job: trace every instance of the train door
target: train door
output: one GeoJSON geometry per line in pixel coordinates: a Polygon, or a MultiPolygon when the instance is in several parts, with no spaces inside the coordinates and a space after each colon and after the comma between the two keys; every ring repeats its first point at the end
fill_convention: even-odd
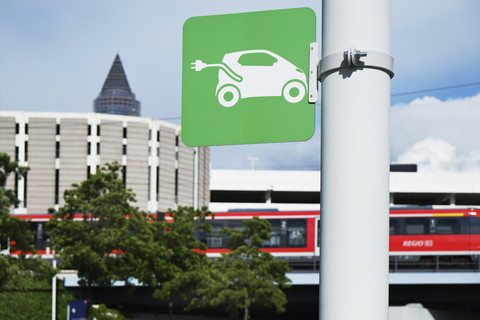
{"type": "Polygon", "coordinates": [[[321,237],[320,232],[320,218],[318,217],[316,218],[315,219],[315,224],[316,228],[315,233],[316,236],[315,241],[315,246],[314,253],[317,258],[320,254],[320,241],[321,237]]]}
{"type": "Polygon", "coordinates": [[[479,255],[480,253],[480,216],[471,216],[468,218],[470,223],[469,224],[470,228],[469,233],[469,251],[470,251],[472,255],[479,255]]]}

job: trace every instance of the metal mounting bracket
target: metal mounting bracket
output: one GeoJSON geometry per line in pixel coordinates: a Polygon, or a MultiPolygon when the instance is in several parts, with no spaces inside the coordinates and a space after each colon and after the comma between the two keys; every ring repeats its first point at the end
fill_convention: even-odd
{"type": "Polygon", "coordinates": [[[308,103],[315,104],[318,100],[318,76],[319,54],[319,43],[310,43],[309,58],[309,63],[308,86],[308,103]]]}
{"type": "Polygon", "coordinates": [[[334,53],[323,58],[318,65],[318,80],[321,82],[327,75],[342,69],[351,69],[349,68],[358,69],[368,68],[377,69],[386,72],[392,79],[394,75],[393,68],[393,57],[385,53],[371,50],[367,51],[362,51],[352,48],[347,51],[334,53]]]}

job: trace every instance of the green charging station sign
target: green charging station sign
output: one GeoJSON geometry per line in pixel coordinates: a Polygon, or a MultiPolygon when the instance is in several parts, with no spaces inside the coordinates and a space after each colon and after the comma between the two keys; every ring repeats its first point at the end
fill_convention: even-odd
{"type": "Polygon", "coordinates": [[[204,146],[299,141],[308,140],[314,134],[314,105],[308,104],[308,89],[309,49],[310,43],[315,42],[315,13],[309,8],[290,9],[189,18],[185,23],[183,29],[182,100],[182,141],[189,146],[204,146]]]}

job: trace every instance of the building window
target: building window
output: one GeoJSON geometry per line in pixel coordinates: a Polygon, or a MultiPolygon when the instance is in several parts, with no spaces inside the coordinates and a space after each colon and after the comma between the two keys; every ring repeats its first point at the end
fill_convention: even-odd
{"type": "Polygon", "coordinates": [[[125,166],[123,166],[122,171],[122,180],[125,187],[126,187],[127,177],[127,167],[125,166]]]}
{"type": "Polygon", "coordinates": [[[28,161],[28,141],[25,141],[24,146],[24,160],[27,161],[28,161]]]}
{"type": "Polygon", "coordinates": [[[17,145],[15,148],[15,161],[19,161],[19,148],[17,145]]]}
{"type": "Polygon", "coordinates": [[[127,145],[124,144],[123,147],[123,155],[127,155],[127,145]]]}
{"type": "Polygon", "coordinates": [[[20,128],[20,127],[19,123],[16,123],[16,130],[15,128],[16,132],[15,130],[16,134],[19,134],[20,128]]]}
{"type": "Polygon", "coordinates": [[[97,155],[100,155],[100,143],[97,143],[97,155]]]}
{"type": "Polygon", "coordinates": [[[60,176],[59,169],[56,169],[55,172],[55,204],[58,204],[59,202],[59,180],[60,176]]]}
{"type": "Polygon", "coordinates": [[[25,125],[25,134],[29,134],[29,126],[27,122],[25,125]]]}
{"type": "Polygon", "coordinates": [[[89,166],[87,166],[87,175],[86,173],[87,179],[90,178],[91,174],[90,171],[91,173],[91,167],[89,166]]]}
{"type": "Polygon", "coordinates": [[[24,176],[24,194],[23,207],[27,207],[27,192],[28,178],[28,174],[27,172],[24,176]]]}
{"type": "Polygon", "coordinates": [[[56,127],[56,135],[60,135],[60,124],[57,124],[56,127]]]}
{"type": "Polygon", "coordinates": [[[175,202],[178,203],[178,169],[175,169],[175,202]]]}
{"type": "Polygon", "coordinates": [[[160,192],[159,187],[160,182],[159,180],[160,168],[161,167],[157,166],[156,171],[156,201],[159,201],[159,196],[160,192]]]}
{"type": "Polygon", "coordinates": [[[87,145],[87,155],[91,155],[91,142],[88,142],[87,145]]]}
{"type": "Polygon", "coordinates": [[[160,142],[160,131],[157,131],[157,142],[160,142]]]}
{"type": "Polygon", "coordinates": [[[179,146],[179,136],[176,136],[175,145],[178,146],[179,146]]]}
{"type": "Polygon", "coordinates": [[[125,126],[123,129],[123,138],[125,138],[126,140],[127,136],[127,129],[125,126]]]}
{"type": "Polygon", "coordinates": [[[89,123],[88,128],[88,136],[91,136],[92,127],[89,123]]]}
{"type": "MultiPolygon", "coordinates": [[[[14,188],[15,196],[18,200],[18,195],[19,175],[16,171],[15,173],[15,183],[14,188]]],[[[17,208],[18,208],[18,205],[14,206],[17,208]]]]}
{"type": "Polygon", "coordinates": [[[152,131],[150,128],[149,131],[148,139],[151,140],[152,135],[152,131]]]}
{"type": "Polygon", "coordinates": [[[148,169],[148,192],[147,190],[148,197],[148,201],[152,200],[151,199],[151,194],[150,196],[151,188],[151,166],[149,166],[148,169]]]}
{"type": "Polygon", "coordinates": [[[97,125],[97,136],[100,136],[100,125],[97,125]]]}
{"type": "Polygon", "coordinates": [[[56,143],[56,157],[57,159],[60,158],[60,143],[58,140],[56,143]]]}

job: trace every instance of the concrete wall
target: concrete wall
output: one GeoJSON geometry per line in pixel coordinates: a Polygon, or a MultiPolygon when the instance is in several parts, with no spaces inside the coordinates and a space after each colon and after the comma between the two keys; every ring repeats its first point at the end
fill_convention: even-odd
{"type": "Polygon", "coordinates": [[[186,146],[179,139],[178,148],[178,179],[177,177],[178,204],[181,206],[193,206],[194,204],[194,149],[186,146]]]}
{"type": "Polygon", "coordinates": [[[126,154],[127,158],[126,168],[127,166],[126,187],[135,190],[137,205],[140,209],[145,211],[147,210],[148,194],[149,187],[148,184],[148,133],[149,131],[148,124],[142,123],[129,122],[127,128],[127,135],[126,142],[127,150],[126,154]]]}
{"type": "Polygon", "coordinates": [[[60,119],[60,133],[59,137],[60,147],[60,155],[59,168],[60,172],[59,189],[59,206],[64,206],[63,194],[66,189],[70,189],[73,183],[79,183],[87,178],[87,172],[86,168],[87,160],[87,127],[88,129],[87,119],[78,118],[76,119],[60,119]]]}
{"type": "MultiPolygon", "coordinates": [[[[175,181],[176,159],[176,130],[171,128],[161,128],[159,135],[159,145],[157,155],[158,153],[158,160],[159,166],[155,169],[159,172],[155,173],[158,177],[158,190],[157,194],[158,208],[159,211],[165,211],[170,208],[173,208],[176,200],[175,193],[175,181]]],[[[156,134],[152,137],[156,139],[156,134]]]]}
{"type": "Polygon", "coordinates": [[[55,170],[56,148],[56,120],[53,118],[30,118],[28,124],[29,124],[28,137],[28,150],[24,151],[28,155],[27,160],[30,170],[27,176],[27,192],[26,201],[29,213],[40,213],[47,212],[48,208],[55,206],[55,170]]]}
{"type": "MultiPolygon", "coordinates": [[[[16,126],[16,122],[14,117],[4,117],[0,119],[0,152],[6,152],[10,157],[11,161],[15,160],[15,146],[16,126]]],[[[6,188],[9,189],[13,189],[15,185],[14,177],[12,174],[7,181],[6,188]]]]}
{"type": "MultiPolygon", "coordinates": [[[[30,166],[25,190],[22,178],[18,180],[18,199],[26,201],[26,207],[22,204],[12,212],[21,213],[46,213],[49,207],[57,208],[64,205],[63,194],[65,190],[71,188],[72,183],[79,183],[87,178],[88,174],[94,174],[99,167],[116,160],[126,171],[125,179],[127,188],[131,188],[136,195],[137,202],[133,204],[142,210],[153,212],[174,209],[178,206],[194,206],[194,191],[197,192],[199,206],[208,204],[210,198],[209,187],[209,148],[198,148],[198,161],[195,160],[195,149],[185,146],[180,139],[180,127],[163,121],[144,118],[101,114],[61,113],[18,112],[0,111],[0,152],[7,152],[14,160],[17,148],[20,164],[30,166]],[[197,188],[193,187],[197,180],[197,188]]],[[[12,190],[15,186],[15,177],[11,176],[6,186],[12,190]]],[[[124,178],[121,172],[119,179],[124,178]]]]}
{"type": "Polygon", "coordinates": [[[120,121],[116,121],[102,120],[100,126],[100,150],[99,154],[100,156],[100,164],[102,167],[106,163],[110,163],[116,161],[121,164],[122,163],[123,139],[123,123],[120,121]]]}
{"type": "Polygon", "coordinates": [[[205,206],[209,206],[210,198],[210,188],[209,184],[210,178],[210,148],[200,147],[198,149],[198,206],[200,207],[205,206]]]}

